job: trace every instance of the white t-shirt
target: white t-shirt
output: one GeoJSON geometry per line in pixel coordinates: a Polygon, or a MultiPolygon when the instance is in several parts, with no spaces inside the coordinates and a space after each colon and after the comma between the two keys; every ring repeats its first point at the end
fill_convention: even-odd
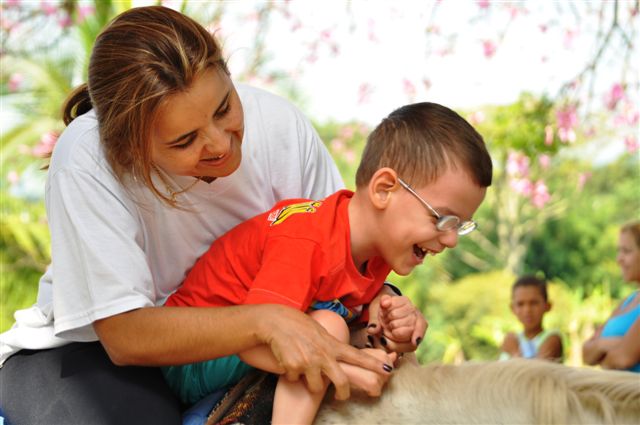
{"type": "MultiPolygon", "coordinates": [[[[177,198],[184,210],[168,207],[138,183],[133,182],[128,191],[119,184],[113,175],[100,145],[96,117],[93,110],[75,119],[58,139],[50,165],[46,187],[46,204],[52,243],[52,264],[40,281],[37,303],[31,308],[17,312],[14,327],[0,336],[0,363],[21,348],[41,349],[62,345],[71,341],[94,341],[98,339],[91,324],[96,320],[146,306],[161,305],[169,294],[175,290],[196,260],[215,239],[240,222],[268,209],[277,201],[288,198],[321,198],[344,187],[339,172],[309,121],[287,101],[264,91],[237,84],[245,118],[241,165],[238,170],[229,176],[208,183],[200,181],[177,198]]],[[[165,176],[175,189],[189,186],[194,178],[181,176],[165,176]]],[[[166,190],[163,182],[157,179],[156,188],[166,190]]]]}

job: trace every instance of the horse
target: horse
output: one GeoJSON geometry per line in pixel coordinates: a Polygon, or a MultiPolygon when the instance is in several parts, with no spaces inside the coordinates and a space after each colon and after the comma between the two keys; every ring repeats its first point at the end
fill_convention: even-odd
{"type": "Polygon", "coordinates": [[[507,361],[477,362],[471,361],[456,365],[434,363],[422,366],[405,362],[398,367],[379,398],[372,398],[363,393],[354,393],[348,401],[337,401],[328,393],[315,419],[314,425],[341,424],[419,424],[423,425],[438,424],[563,424],[640,424],[640,375],[631,372],[572,367],[541,360],[512,359],[507,361]]]}

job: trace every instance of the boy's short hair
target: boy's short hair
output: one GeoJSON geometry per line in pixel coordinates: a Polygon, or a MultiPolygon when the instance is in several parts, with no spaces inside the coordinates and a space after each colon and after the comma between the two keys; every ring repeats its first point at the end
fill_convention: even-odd
{"type": "Polygon", "coordinates": [[[526,275],[517,279],[512,286],[512,298],[517,288],[522,287],[533,286],[539,289],[544,300],[546,302],[548,301],[547,284],[546,280],[537,277],[532,275],[526,275]]]}
{"type": "Polygon", "coordinates": [[[411,184],[419,186],[434,182],[450,167],[460,167],[467,171],[474,182],[483,187],[491,186],[492,179],[492,162],[482,137],[465,119],[451,109],[435,103],[423,102],[404,106],[394,111],[379,124],[369,136],[356,175],[356,187],[366,186],[375,172],[380,168],[387,167],[394,169],[402,179],[411,184]]]}

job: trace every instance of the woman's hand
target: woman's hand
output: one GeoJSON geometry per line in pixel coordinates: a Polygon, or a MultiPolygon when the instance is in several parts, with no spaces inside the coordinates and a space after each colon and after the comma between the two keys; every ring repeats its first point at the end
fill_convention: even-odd
{"type": "MultiPolygon", "coordinates": [[[[369,396],[376,397],[380,396],[383,388],[389,379],[391,375],[382,375],[357,366],[343,364],[342,367],[352,385],[366,392],[369,396]]],[[[398,358],[396,352],[388,353],[380,349],[365,349],[361,350],[361,351],[369,354],[383,361],[388,364],[394,364],[398,358]]]]}
{"type": "Polygon", "coordinates": [[[263,343],[268,345],[276,358],[285,370],[285,376],[290,380],[298,380],[304,374],[309,390],[313,392],[319,392],[324,390],[323,376],[327,377],[335,386],[337,399],[343,400],[348,398],[350,394],[350,381],[337,361],[357,366],[380,375],[385,381],[393,367],[380,358],[376,358],[347,344],[342,343],[327,333],[323,327],[307,315],[295,309],[279,305],[261,305],[266,310],[262,316],[264,318],[258,322],[257,336],[263,343]]]}

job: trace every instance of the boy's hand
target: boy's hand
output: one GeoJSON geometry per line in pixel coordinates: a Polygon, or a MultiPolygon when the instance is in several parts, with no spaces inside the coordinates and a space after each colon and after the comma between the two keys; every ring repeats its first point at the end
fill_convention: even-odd
{"type": "Polygon", "coordinates": [[[382,347],[388,351],[405,352],[415,351],[422,340],[429,324],[419,310],[415,308],[410,299],[404,296],[391,296],[384,294],[377,297],[369,306],[370,319],[367,331],[370,337],[368,342],[374,347],[382,347]]]}
{"type": "Polygon", "coordinates": [[[510,332],[506,335],[500,350],[507,353],[512,357],[521,357],[518,338],[516,334],[512,332],[510,332]]]}

